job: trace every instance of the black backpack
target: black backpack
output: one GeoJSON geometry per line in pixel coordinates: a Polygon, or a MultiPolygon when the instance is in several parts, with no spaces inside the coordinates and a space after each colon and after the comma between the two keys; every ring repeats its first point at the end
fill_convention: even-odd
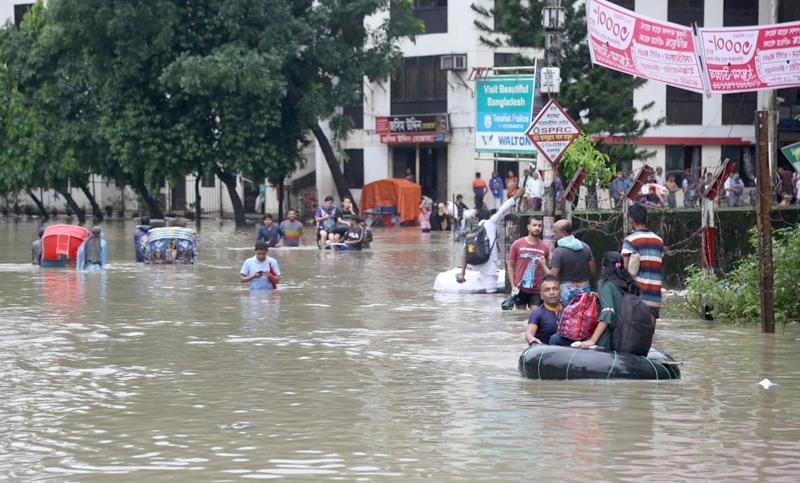
{"type": "Polygon", "coordinates": [[[638,296],[630,293],[624,293],[620,309],[617,313],[617,320],[612,337],[612,344],[615,351],[629,353],[646,357],[651,346],[654,333],[654,329],[649,308],[638,296]]]}
{"type": "Polygon", "coordinates": [[[492,249],[496,240],[490,245],[488,237],[484,226],[480,224],[470,230],[465,237],[465,258],[467,263],[471,265],[480,265],[489,261],[492,249]]]}

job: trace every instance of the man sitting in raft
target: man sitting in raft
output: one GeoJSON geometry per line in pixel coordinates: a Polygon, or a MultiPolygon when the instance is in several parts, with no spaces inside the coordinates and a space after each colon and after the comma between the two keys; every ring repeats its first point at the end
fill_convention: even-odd
{"type": "Polygon", "coordinates": [[[549,344],[552,337],[556,336],[558,324],[562,309],[560,301],[560,293],[559,280],[551,274],[543,278],[540,287],[540,294],[543,304],[539,306],[534,310],[530,314],[525,335],[525,339],[528,344],[549,344]]]}
{"type": "MultiPolygon", "coordinates": [[[[522,194],[522,190],[517,190],[514,196],[506,201],[497,212],[488,219],[479,222],[484,226],[489,242],[491,248],[489,260],[485,263],[471,267],[480,272],[480,276],[486,293],[497,293],[497,255],[498,251],[497,242],[497,227],[499,223],[510,210],[515,206],[516,202],[522,194]]],[[[467,265],[466,256],[462,256],[462,271],[456,276],[457,282],[464,283],[467,265]]]]}
{"type": "Polygon", "coordinates": [[[94,226],[91,232],[91,236],[84,241],[80,246],[77,253],[76,267],[80,270],[104,270],[107,256],[107,243],[102,236],[102,229],[98,226],[94,226]]]}
{"type": "Polygon", "coordinates": [[[250,290],[272,290],[276,288],[279,281],[281,273],[277,261],[273,258],[267,256],[268,250],[267,242],[263,240],[258,240],[255,245],[255,256],[250,258],[245,261],[240,271],[240,283],[250,283],[250,290]]]}

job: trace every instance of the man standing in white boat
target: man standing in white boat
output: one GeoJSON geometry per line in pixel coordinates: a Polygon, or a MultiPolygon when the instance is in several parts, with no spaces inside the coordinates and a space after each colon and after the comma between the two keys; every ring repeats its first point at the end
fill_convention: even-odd
{"type": "MultiPolygon", "coordinates": [[[[497,237],[497,227],[500,222],[505,216],[515,205],[517,201],[522,195],[524,190],[517,190],[513,197],[505,201],[498,211],[487,220],[482,220],[478,223],[484,228],[486,236],[488,240],[489,252],[489,258],[485,263],[477,264],[473,264],[472,268],[480,273],[481,281],[487,293],[497,293],[497,262],[498,258],[497,237]]],[[[468,265],[465,245],[465,252],[462,258],[462,268],[460,273],[456,277],[457,282],[464,283],[466,271],[468,265]]]]}

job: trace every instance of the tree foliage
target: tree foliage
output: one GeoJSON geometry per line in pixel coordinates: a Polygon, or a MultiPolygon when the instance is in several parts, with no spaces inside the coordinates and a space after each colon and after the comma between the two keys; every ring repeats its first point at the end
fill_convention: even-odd
{"type": "MultiPolygon", "coordinates": [[[[649,129],[658,125],[639,117],[639,112],[632,104],[633,91],[647,83],[645,79],[637,78],[592,65],[587,40],[585,3],[579,0],[562,0],[566,18],[566,27],[561,33],[563,42],[559,58],[562,79],[558,101],[581,128],[585,132],[591,135],[609,135],[623,138],[623,144],[598,143],[596,147],[600,152],[606,153],[614,164],[635,159],[643,160],[652,157],[655,153],[639,149],[626,142],[641,136],[649,129]]],[[[547,0],[496,0],[493,7],[488,9],[477,4],[471,6],[476,15],[475,25],[482,33],[481,40],[486,45],[495,48],[506,46],[540,49],[544,47],[544,30],[542,26],[542,10],[547,4],[547,0]],[[490,26],[492,18],[497,19],[499,25],[490,26]]],[[[532,60],[519,55],[511,60],[517,65],[532,65],[532,60]]],[[[653,103],[643,107],[642,112],[652,108],[653,103]]]]}
{"type": "Polygon", "coordinates": [[[244,223],[244,206],[236,191],[238,175],[279,184],[304,161],[300,153],[313,131],[344,182],[334,151],[318,124],[328,118],[336,141],[346,137],[353,124],[340,111],[359,96],[365,79],[381,79],[394,72],[400,57],[399,41],[422,30],[409,0],[200,0],[189,2],[173,0],[50,0],[46,6],[36,4],[19,29],[9,24],[0,33],[0,55],[6,68],[0,71],[3,150],[0,154],[0,191],[17,192],[34,188],[51,188],[67,194],[69,182],[83,188],[93,172],[137,188],[158,217],[159,206],[149,193],[168,181],[172,186],[188,174],[215,173],[227,185],[238,225],[244,223]]]}
{"type": "MultiPolygon", "coordinates": [[[[695,266],[688,267],[686,280],[687,294],[687,306],[701,315],[705,306],[709,306],[714,319],[724,323],[739,325],[757,323],[760,319],[759,261],[756,252],[741,260],[736,268],[720,279],[715,276],[705,277],[700,269],[695,266]]],[[[773,263],[773,275],[775,319],[783,322],[800,321],[800,298],[797,293],[797,281],[800,277],[800,224],[793,227],[773,231],[773,259],[781,263],[773,263]]],[[[750,235],[750,243],[753,247],[757,246],[756,228],[752,228],[750,235]]]]}
{"type": "Polygon", "coordinates": [[[612,170],[609,166],[609,156],[595,148],[595,142],[583,131],[576,140],[572,143],[559,160],[559,164],[562,165],[564,174],[567,181],[572,178],[579,168],[583,168],[587,173],[583,183],[588,186],[594,186],[599,184],[602,187],[608,187],[613,176],[612,170]]]}

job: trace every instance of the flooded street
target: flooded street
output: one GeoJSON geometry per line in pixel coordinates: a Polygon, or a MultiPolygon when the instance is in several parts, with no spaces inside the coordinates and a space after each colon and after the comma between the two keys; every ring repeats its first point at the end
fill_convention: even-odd
{"type": "Polygon", "coordinates": [[[520,378],[516,363],[524,347],[525,312],[501,312],[502,295],[433,294],[436,273],[452,268],[457,249],[446,233],[422,234],[416,229],[377,229],[371,251],[335,253],[313,249],[271,249],[283,273],[278,292],[253,294],[237,280],[242,262],[252,255],[256,228],[236,232],[231,224],[204,220],[195,266],[144,266],[133,263],[133,221],[102,224],[110,247],[106,272],[79,273],[70,269],[42,269],[30,265],[30,245],[40,224],[0,217],[0,476],[21,481],[239,481],[247,479],[281,479],[287,481],[340,481],[527,482],[539,479],[567,481],[797,481],[800,464],[800,367],[797,363],[799,327],[778,325],[776,336],[762,336],[757,327],[723,328],[698,320],[660,320],[654,344],[684,363],[682,381],[536,381],[520,378]],[[767,391],[757,384],[765,377],[779,384],[767,391]]]}

